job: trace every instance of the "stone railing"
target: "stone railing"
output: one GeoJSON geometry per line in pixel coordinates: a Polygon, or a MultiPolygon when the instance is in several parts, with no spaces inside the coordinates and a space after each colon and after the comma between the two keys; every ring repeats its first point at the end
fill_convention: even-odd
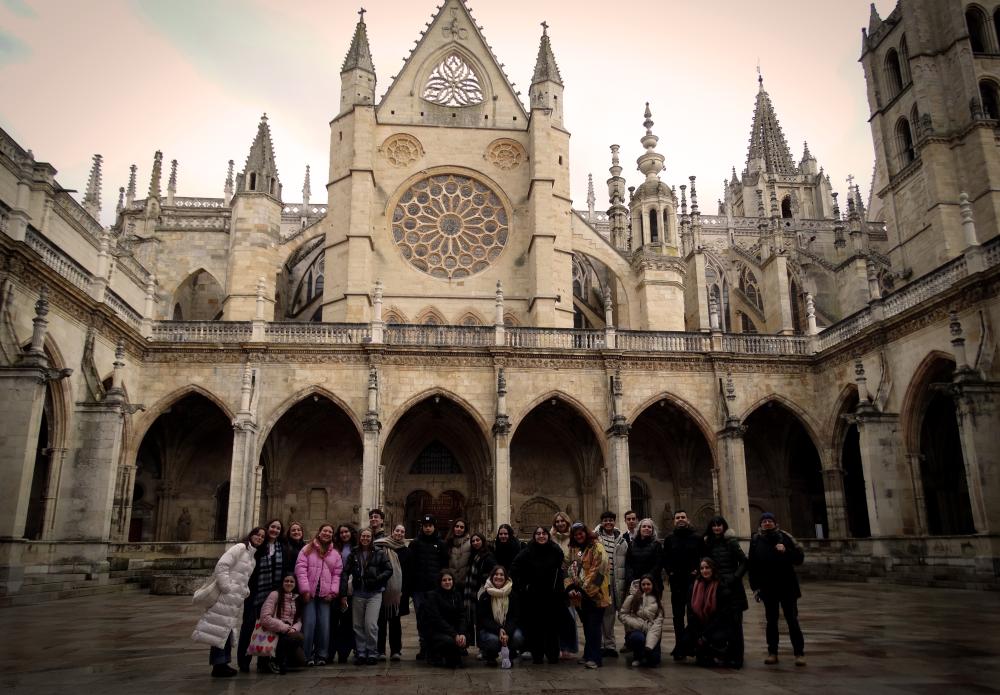
{"type": "Polygon", "coordinates": [[[27,245],[41,256],[43,262],[84,292],[89,292],[91,284],[91,274],[81,266],[30,227],[28,227],[25,240],[27,245]]]}
{"type": "Polygon", "coordinates": [[[578,349],[603,349],[605,345],[605,332],[601,330],[521,327],[507,327],[505,331],[505,342],[508,347],[578,349]]]}
{"type": "Polygon", "coordinates": [[[722,338],[722,351],[743,354],[766,355],[806,355],[811,354],[811,341],[809,337],[801,336],[783,336],[752,334],[724,334],[722,338]]]}
{"type": "Polygon", "coordinates": [[[236,322],[206,321],[160,321],[152,323],[151,341],[178,343],[196,343],[200,342],[219,343],[239,343],[250,342],[252,335],[252,323],[248,321],[236,322]]]}
{"type": "Polygon", "coordinates": [[[822,351],[848,339],[860,333],[874,322],[870,309],[866,307],[860,311],[820,332],[817,339],[817,351],[822,351]]]}
{"type": "Polygon", "coordinates": [[[96,246],[99,246],[104,229],[99,221],[95,220],[74,198],[68,194],[54,195],[55,211],[65,219],[75,221],[89,236],[89,241],[96,246]]]}
{"type": "Polygon", "coordinates": [[[983,249],[986,267],[991,267],[1000,265],[1000,236],[998,236],[984,244],[983,245],[983,249]]]}
{"type": "Polygon", "coordinates": [[[908,284],[899,290],[883,298],[883,317],[889,318],[905,311],[942,292],[967,275],[967,264],[965,256],[960,256],[936,270],[908,284]]]}
{"type": "Polygon", "coordinates": [[[495,340],[495,328],[491,326],[463,326],[441,325],[403,324],[390,324],[384,328],[384,343],[391,345],[428,346],[483,347],[493,345],[495,340]]]}
{"type": "Polygon", "coordinates": [[[181,208],[204,209],[219,209],[227,207],[223,198],[187,197],[175,197],[173,201],[173,207],[181,208]]]}
{"type": "Polygon", "coordinates": [[[711,336],[699,333],[630,331],[617,331],[616,340],[617,349],[625,351],[673,352],[707,352],[711,350],[711,336]]]}
{"type": "Polygon", "coordinates": [[[265,338],[267,342],[282,344],[318,344],[322,345],[337,344],[358,344],[369,341],[371,335],[370,324],[342,324],[307,322],[274,322],[265,324],[265,338]]]}
{"type": "Polygon", "coordinates": [[[104,295],[104,302],[123,320],[134,328],[140,328],[142,321],[142,315],[131,307],[120,297],[109,288],[106,288],[104,295]]]}

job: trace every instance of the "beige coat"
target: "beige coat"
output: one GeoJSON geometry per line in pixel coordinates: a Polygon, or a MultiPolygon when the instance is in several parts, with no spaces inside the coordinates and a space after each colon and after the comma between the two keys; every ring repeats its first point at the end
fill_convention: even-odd
{"type": "Polygon", "coordinates": [[[651,595],[638,595],[634,593],[630,593],[623,603],[618,615],[627,632],[638,630],[645,634],[645,648],[654,649],[661,639],[663,617],[663,612],[659,609],[656,599],[651,595]],[[637,600],[642,602],[635,614],[631,614],[631,604],[637,600]]]}

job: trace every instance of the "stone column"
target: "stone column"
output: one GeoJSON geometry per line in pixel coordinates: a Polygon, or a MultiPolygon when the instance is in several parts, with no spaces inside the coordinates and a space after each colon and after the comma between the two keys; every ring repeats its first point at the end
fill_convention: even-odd
{"type": "Polygon", "coordinates": [[[605,288],[604,297],[603,296],[606,327],[605,325],[605,349],[616,349],[616,331],[614,322],[612,298],[610,288],[605,288]]]}
{"type": "Polygon", "coordinates": [[[241,386],[241,404],[233,423],[234,434],[232,455],[226,536],[227,540],[234,540],[243,536],[253,526],[256,468],[256,443],[258,431],[255,414],[251,407],[254,384],[252,367],[248,363],[244,369],[241,386]]]}
{"type": "Polygon", "coordinates": [[[374,344],[381,344],[384,339],[384,330],[385,324],[383,318],[383,285],[381,280],[377,280],[374,287],[373,296],[373,319],[371,325],[371,342],[374,344]]]}
{"type": "Polygon", "coordinates": [[[46,540],[53,538],[53,534],[60,482],[63,466],[69,449],[64,448],[50,448],[44,452],[49,458],[49,467],[43,495],[43,522],[41,539],[46,540]]]}
{"type": "Polygon", "coordinates": [[[723,428],[717,433],[718,487],[720,502],[720,512],[727,520],[730,526],[740,538],[749,538],[752,529],[750,517],[744,442],[746,427],[741,424],[738,418],[729,417],[723,428]]]}
{"type": "Polygon", "coordinates": [[[907,466],[913,492],[913,507],[915,522],[915,535],[927,535],[926,503],[921,470],[923,455],[918,453],[906,453],[907,466]]]}
{"type": "Polygon", "coordinates": [[[978,372],[969,371],[956,373],[955,380],[950,388],[955,401],[964,462],[975,531],[982,534],[1000,533],[1000,448],[997,444],[997,434],[1000,430],[1000,383],[983,381],[978,372]]]}
{"type": "Polygon", "coordinates": [[[496,285],[495,300],[495,315],[494,319],[495,335],[494,343],[498,346],[505,346],[504,305],[504,298],[502,285],[502,281],[498,280],[496,285]]]}
{"type": "Polygon", "coordinates": [[[130,462],[119,467],[118,484],[115,500],[115,512],[113,516],[111,538],[112,542],[127,542],[129,533],[132,510],[133,495],[136,471],[136,466],[130,462]]]}
{"type": "Polygon", "coordinates": [[[827,536],[831,538],[844,538],[849,537],[849,529],[847,521],[844,487],[844,473],[842,468],[834,463],[834,457],[830,449],[824,449],[822,469],[827,516],[827,536]]]}
{"type": "Polygon", "coordinates": [[[359,522],[363,526],[367,521],[367,512],[371,509],[379,507],[383,496],[382,484],[380,472],[380,439],[381,423],[379,417],[378,388],[379,377],[377,368],[373,365],[369,368],[368,383],[368,408],[363,421],[363,453],[361,495],[359,515],[359,522]]]}
{"type": "Polygon", "coordinates": [[[853,415],[845,416],[848,421],[858,427],[861,461],[865,484],[870,529],[872,537],[899,535],[918,532],[918,525],[914,515],[914,493],[910,476],[902,456],[898,414],[879,412],[871,403],[861,402],[853,415]]]}
{"type": "Polygon", "coordinates": [[[623,413],[622,403],[623,393],[620,371],[616,371],[611,378],[612,394],[612,412],[611,425],[606,431],[609,453],[607,487],[608,507],[622,518],[631,505],[630,469],[628,436],[630,428],[623,413]]]}
{"type": "Polygon", "coordinates": [[[510,439],[511,425],[506,407],[506,396],[507,390],[504,367],[499,367],[497,374],[497,411],[493,427],[494,443],[493,479],[494,485],[493,528],[502,523],[511,523],[513,514],[511,507],[511,484],[510,439]]]}

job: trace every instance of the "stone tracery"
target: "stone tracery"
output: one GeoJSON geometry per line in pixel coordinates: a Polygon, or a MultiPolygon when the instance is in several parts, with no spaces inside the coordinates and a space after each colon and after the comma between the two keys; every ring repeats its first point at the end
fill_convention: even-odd
{"type": "Polygon", "coordinates": [[[509,235],[509,213],[501,198],[487,184],[468,176],[457,174],[443,174],[429,177],[416,182],[401,196],[393,212],[392,229],[393,240],[403,255],[412,266],[435,277],[446,279],[464,278],[484,270],[502,253],[509,235]]]}
{"type": "Polygon", "coordinates": [[[422,96],[426,100],[442,106],[469,106],[481,103],[483,99],[483,91],[478,77],[472,67],[457,53],[451,53],[442,60],[430,74],[424,88],[422,96]]]}

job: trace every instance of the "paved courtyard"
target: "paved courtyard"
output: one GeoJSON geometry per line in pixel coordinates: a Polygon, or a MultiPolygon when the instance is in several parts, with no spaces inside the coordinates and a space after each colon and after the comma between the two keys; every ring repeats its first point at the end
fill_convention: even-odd
{"type": "Polygon", "coordinates": [[[464,670],[452,671],[416,664],[412,618],[404,623],[404,662],[373,667],[329,666],[278,676],[243,674],[228,680],[210,679],[206,650],[188,639],[198,615],[187,598],[150,596],[143,593],[115,594],[0,610],[4,649],[0,649],[0,691],[22,693],[84,693],[94,695],[125,693],[334,693],[338,695],[399,693],[482,693],[498,691],[557,693],[748,693],[752,692],[785,693],[1000,693],[1000,594],[893,586],[838,583],[809,583],[804,586],[805,599],[800,603],[810,665],[796,669],[783,637],[782,661],[778,667],[764,667],[763,616],[760,605],[753,605],[747,616],[747,665],[741,672],[674,664],[669,659],[657,669],[632,669],[623,658],[607,660],[601,670],[588,671],[575,664],[546,665],[516,664],[511,672],[488,669],[471,657],[464,670]]]}

